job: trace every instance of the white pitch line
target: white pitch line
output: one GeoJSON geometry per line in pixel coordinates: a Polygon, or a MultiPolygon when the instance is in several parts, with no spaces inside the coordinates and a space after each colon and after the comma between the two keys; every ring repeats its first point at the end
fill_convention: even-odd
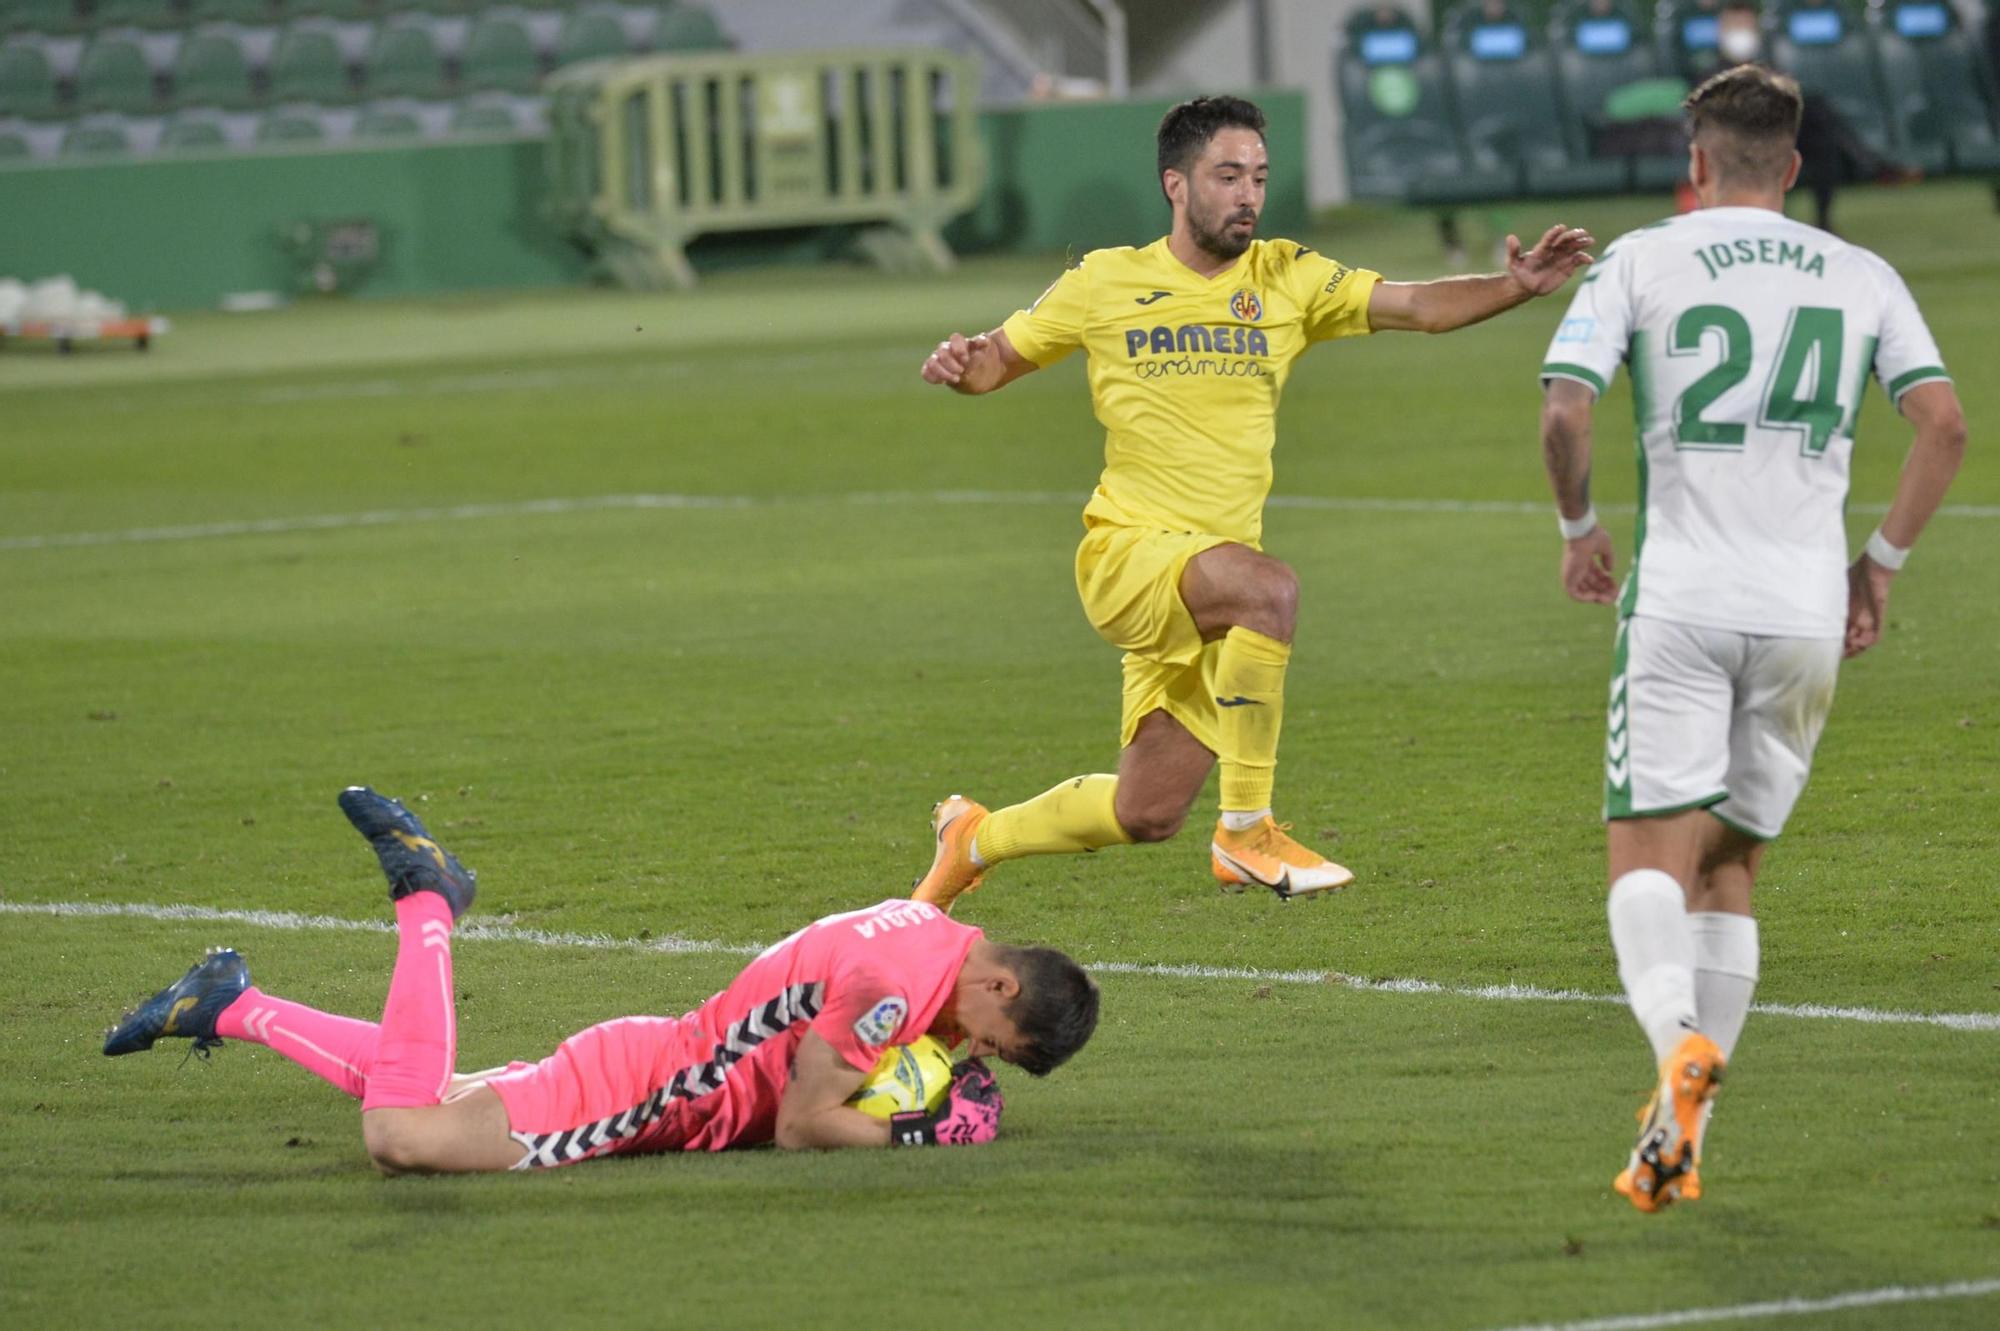
{"type": "MultiPolygon", "coordinates": [[[[602,510],[725,510],[828,506],[889,507],[925,505],[1082,506],[1088,496],[1069,492],[949,490],[924,492],[861,492],[785,495],[620,494],[226,521],[187,525],[0,537],[0,551],[53,549],[222,538],[249,535],[277,535],[432,522],[561,515],[602,510]]],[[[1552,507],[1546,502],[1276,495],[1267,500],[1267,507],[1308,511],[1547,516],[1552,507]]],[[[2000,505],[1944,505],[1938,515],[1961,518],[2000,518],[2000,505]]],[[[1886,504],[1851,504],[1848,511],[1865,514],[1887,513],[1886,504]]],[[[1630,514],[1634,505],[1609,503],[1599,506],[1602,512],[1630,514]]]]}
{"type": "MultiPolygon", "coordinates": [[[[1624,1005],[1622,996],[1512,984],[1477,986],[1447,984],[1421,979],[1374,979],[1328,970],[1285,970],[1097,960],[1087,966],[1093,973],[1294,985],[1331,985],[1361,992],[1444,996],[1486,1001],[1514,1001],[1624,1005]]],[[[129,903],[0,901],[0,914],[77,918],[129,917],[167,921],[230,923],[288,931],[317,930],[389,934],[395,929],[391,922],[276,911],[223,909],[199,906],[129,903]]],[[[767,945],[756,942],[740,944],[670,935],[638,939],[524,928],[475,918],[459,926],[456,935],[463,940],[523,943],[538,946],[652,952],[671,954],[755,955],[767,945]]],[[[1874,1024],[1925,1025],[1960,1031],[2000,1031],[2000,1012],[1928,1013],[1817,1004],[1767,1004],[1754,1004],[1754,1012],[1774,1016],[1874,1024]]]]}
{"type": "Polygon", "coordinates": [[[1892,1304],[1926,1302],[2000,1294],[2000,1279],[1979,1279],[1927,1286],[1895,1286],[1812,1299],[1796,1297],[1717,1308],[1690,1309],[1660,1313],[1603,1317],[1564,1323],[1541,1323],[1508,1328],[1504,1331],[1647,1331],[1707,1323],[1808,1315],[1892,1304]]]}

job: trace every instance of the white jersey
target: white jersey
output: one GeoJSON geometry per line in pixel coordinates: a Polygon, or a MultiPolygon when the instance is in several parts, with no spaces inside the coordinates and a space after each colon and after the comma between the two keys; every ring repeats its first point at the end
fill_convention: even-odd
{"type": "Polygon", "coordinates": [[[1640,509],[1632,563],[1621,597],[1620,612],[1757,635],[1840,638],[1845,627],[1847,544],[1843,518],[1857,410],[1871,369],[1894,401],[1917,384],[1948,378],[1934,341],[1901,277],[1877,255],[1768,209],[1729,206],[1679,216],[1622,236],[1590,268],[1545,356],[1541,379],[1569,378],[1602,393],[1621,362],[1630,367],[1638,435],[1640,509]]]}

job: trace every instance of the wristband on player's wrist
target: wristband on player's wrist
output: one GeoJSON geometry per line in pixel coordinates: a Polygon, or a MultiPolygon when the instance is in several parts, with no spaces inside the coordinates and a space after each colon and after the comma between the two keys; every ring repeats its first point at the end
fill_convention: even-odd
{"type": "Polygon", "coordinates": [[[1898,547],[1890,543],[1879,527],[1870,535],[1864,549],[1869,559],[1879,566],[1893,572],[1902,568],[1910,552],[1910,547],[1898,547]]]}
{"type": "Polygon", "coordinates": [[[1598,519],[1593,506],[1587,506],[1585,513],[1579,518],[1573,520],[1564,517],[1558,511],[1558,524],[1561,535],[1567,541],[1577,540],[1587,535],[1598,526],[1598,519]]]}

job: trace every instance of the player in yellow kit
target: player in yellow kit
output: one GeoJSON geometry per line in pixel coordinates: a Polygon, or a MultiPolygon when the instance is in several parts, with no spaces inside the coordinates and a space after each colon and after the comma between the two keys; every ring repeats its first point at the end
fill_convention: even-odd
{"type": "Polygon", "coordinates": [[[914,895],[947,908],[994,864],[1015,857],[1164,839],[1175,835],[1218,756],[1222,762],[1221,813],[1210,847],[1214,875],[1232,890],[1260,884],[1285,898],[1343,888],[1354,875],[1292,839],[1271,814],[1273,779],[1298,593],[1293,569],[1261,551],[1261,514],[1271,481],[1277,403],[1292,362],[1313,342],[1389,329],[1443,332],[1474,323],[1561,286],[1588,258],[1589,235],[1557,225],[1528,253],[1508,237],[1508,272],[1415,284],[1388,282],[1290,241],[1254,239],[1268,172],[1263,113],[1249,101],[1217,96],[1175,106],[1158,128],[1158,169],[1173,218],[1170,234],[1146,247],[1093,250],[1054,282],[1034,304],[983,336],[950,335],[923,362],[923,379],[967,395],[990,392],[1083,348],[1095,415],[1107,430],[1104,473],[1086,508],[1075,573],[1086,613],[1101,635],[1126,652],[1119,772],[1072,777],[1032,800],[993,812],[956,794],[933,810],[936,856],[914,895]]]}

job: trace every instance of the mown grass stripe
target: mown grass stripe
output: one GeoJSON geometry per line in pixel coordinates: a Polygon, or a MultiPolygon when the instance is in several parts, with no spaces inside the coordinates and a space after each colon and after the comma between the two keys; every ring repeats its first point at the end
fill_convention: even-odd
{"type": "MultiPolygon", "coordinates": [[[[0,537],[0,550],[41,550],[302,533],[431,522],[561,515],[608,510],[720,510],[815,506],[898,507],[918,505],[1069,506],[1081,508],[1088,495],[1064,492],[954,490],[923,492],[863,492],[787,495],[622,494],[225,521],[198,524],[0,537]]],[[[1267,507],[1308,511],[1525,515],[1546,516],[1554,511],[1548,502],[1275,495],[1267,501],[1267,507]]],[[[2000,518],[2000,505],[1943,505],[1939,516],[1962,518],[2000,518]]],[[[1851,504],[1851,513],[1886,514],[1887,504],[1851,504]]],[[[1599,504],[1601,512],[1627,514],[1635,510],[1632,504],[1599,504]]]]}
{"type": "MultiPolygon", "coordinates": [[[[1362,992],[1453,997],[1484,1001],[1514,1001],[1624,1005],[1623,996],[1519,985],[1456,985],[1415,978],[1371,978],[1327,970],[1290,970],[1094,960],[1088,968],[1096,974],[1301,985],[1330,985],[1362,992]]],[[[165,921],[229,923],[287,931],[318,930],[389,934],[395,926],[390,922],[288,912],[137,903],[0,901],[0,914],[80,918],[130,917],[165,921]]],[[[604,935],[542,930],[475,918],[459,924],[455,936],[462,941],[512,942],[537,946],[705,955],[756,955],[766,943],[733,943],[671,935],[641,939],[622,939],[604,935]]],[[[1961,1031],[2000,1031],[2000,1013],[1923,1013],[1829,1004],[1756,1004],[1752,1010],[1765,1015],[1874,1024],[1925,1025],[1961,1031]]]]}

